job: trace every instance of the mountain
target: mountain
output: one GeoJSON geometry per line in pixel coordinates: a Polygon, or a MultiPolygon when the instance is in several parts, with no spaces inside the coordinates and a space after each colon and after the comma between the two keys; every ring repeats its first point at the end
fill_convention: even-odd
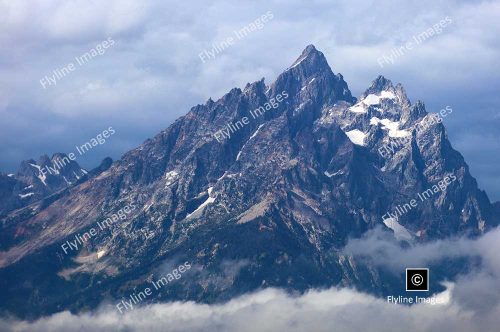
{"type": "Polygon", "coordinates": [[[13,210],[23,207],[48,196],[75,183],[87,174],[87,171],[80,167],[76,161],[70,159],[66,154],[60,153],[56,153],[50,158],[46,155],[41,156],[38,161],[32,159],[22,162],[19,167],[17,173],[13,174],[4,174],[0,173],[0,215],[5,214],[13,210]]]}
{"type": "MultiPolygon", "coordinates": [[[[113,303],[144,287],[152,280],[172,270],[178,262],[189,262],[192,268],[185,276],[158,290],[147,302],[177,299],[210,302],[226,300],[242,293],[269,286],[301,291],[316,287],[336,285],[353,286],[377,294],[399,291],[404,283],[400,276],[353,259],[341,250],[350,238],[359,237],[374,227],[385,228],[406,245],[459,235],[478,236],[499,224],[498,209],[479,188],[461,154],[453,149],[442,123],[435,115],[428,114],[422,102],[411,103],[401,85],[379,76],[358,99],[353,97],[342,75],[333,73],[322,53],[311,45],[269,87],[261,80],[247,85],[243,90],[235,88],[218,100],[196,106],[166,129],[82,183],[70,187],[49,203],[36,202],[1,219],[2,237],[7,239],[0,254],[1,310],[23,317],[34,317],[66,309],[83,310],[94,308],[103,301],[113,303]],[[81,244],[75,239],[93,229],[97,231],[81,244]],[[106,220],[115,220],[108,226],[100,228],[106,220]],[[68,242],[74,242],[77,249],[71,249],[68,242]]],[[[454,266],[448,271],[435,272],[442,279],[463,266],[454,266]]],[[[431,285],[433,291],[440,288],[437,276],[431,285]]]]}

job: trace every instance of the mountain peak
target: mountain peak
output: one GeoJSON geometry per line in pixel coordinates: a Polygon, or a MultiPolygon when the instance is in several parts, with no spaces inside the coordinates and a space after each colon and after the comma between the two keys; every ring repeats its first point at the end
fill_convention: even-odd
{"type": "Polygon", "coordinates": [[[381,75],[379,75],[372,83],[368,90],[374,90],[369,92],[379,92],[385,90],[387,90],[394,87],[393,86],[392,82],[388,79],[381,75]]]}
{"type": "Polygon", "coordinates": [[[310,44],[307,46],[306,47],[302,53],[302,55],[308,54],[316,52],[319,52],[315,47],[313,44],[310,44]]]}
{"type": "Polygon", "coordinates": [[[372,82],[369,88],[362,94],[361,98],[365,98],[367,96],[371,94],[378,95],[385,91],[385,92],[389,92],[394,94],[402,105],[408,108],[411,104],[402,85],[399,83],[394,86],[392,81],[381,75],[378,75],[372,82]]]}
{"type": "Polygon", "coordinates": [[[324,57],[323,53],[317,50],[314,45],[310,44],[303,51],[296,61],[291,65],[289,69],[295,68],[300,65],[300,67],[306,67],[316,69],[322,69],[326,68],[330,69],[325,57],[324,57]]]}

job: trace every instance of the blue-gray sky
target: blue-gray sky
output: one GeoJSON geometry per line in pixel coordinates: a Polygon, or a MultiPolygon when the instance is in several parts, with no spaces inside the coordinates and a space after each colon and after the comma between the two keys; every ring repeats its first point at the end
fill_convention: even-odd
{"type": "Polygon", "coordinates": [[[231,89],[264,77],[269,84],[298,57],[305,46],[312,43],[325,54],[333,71],[342,73],[354,95],[360,95],[378,74],[403,84],[411,100],[423,100],[431,113],[450,105],[454,111],[445,120],[451,143],[463,154],[479,184],[493,200],[500,200],[500,172],[497,165],[500,160],[500,73],[499,69],[500,49],[500,1],[420,1],[416,2],[376,1],[171,1],[118,0],[114,1],[36,1],[20,0],[16,1],[0,1],[0,74],[0,171],[13,172],[21,160],[59,152],[70,152],[111,125],[117,131],[107,142],[76,160],[85,167],[92,168],[108,155],[115,159],[166,127],[196,104],[203,103],[210,97],[217,99],[231,89]],[[203,64],[198,54],[233,35],[233,31],[251,23],[269,10],[274,17],[261,29],[253,32],[203,64]],[[116,42],[101,55],[97,56],[45,89],[39,83],[40,79],[63,67],[108,38],[116,42]],[[438,34],[431,37],[382,68],[376,60],[446,17],[453,21],[438,34]]]}

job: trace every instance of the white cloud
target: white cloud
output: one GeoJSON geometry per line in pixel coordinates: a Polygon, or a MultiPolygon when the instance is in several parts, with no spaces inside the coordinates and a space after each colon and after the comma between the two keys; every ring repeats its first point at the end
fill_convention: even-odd
{"type": "Polygon", "coordinates": [[[479,312],[498,307],[500,303],[500,292],[494,291],[500,289],[500,244],[500,228],[495,229],[476,239],[463,238],[447,239],[414,245],[404,248],[400,247],[394,237],[378,227],[365,234],[362,238],[350,240],[344,249],[344,253],[365,259],[376,265],[391,269],[394,272],[403,271],[405,267],[420,266],[426,266],[440,264],[461,258],[469,259],[468,263],[471,273],[457,277],[453,297],[462,307],[479,312]]]}
{"type": "Polygon", "coordinates": [[[442,300],[440,304],[421,304],[406,306],[389,303],[383,298],[379,298],[351,289],[341,289],[311,290],[301,295],[291,295],[276,289],[267,289],[238,297],[226,303],[209,305],[190,302],[178,302],[148,305],[121,315],[112,305],[104,305],[94,312],[78,314],[63,312],[31,322],[4,319],[0,321],[0,331],[37,331],[41,332],[104,331],[237,331],[245,332],[298,331],[385,331],[455,331],[459,332],[482,331],[496,331],[500,322],[500,264],[500,229],[496,229],[477,239],[460,239],[439,241],[428,244],[416,245],[409,249],[403,249],[388,237],[378,231],[359,240],[349,242],[348,250],[374,258],[379,257],[377,263],[386,266],[396,266],[400,264],[425,263],[432,260],[462,256],[476,256],[481,258],[481,268],[459,277],[452,283],[445,283],[447,290],[435,296],[442,300]]]}
{"type": "MultiPolygon", "coordinates": [[[[112,331],[215,331],[268,332],[275,331],[364,331],[442,331],[447,330],[460,332],[479,331],[493,331],[500,322],[500,308],[494,305],[488,311],[478,313],[464,307],[456,301],[439,305],[419,304],[410,307],[389,303],[385,300],[348,289],[333,289],[326,290],[313,290],[301,296],[292,296],[275,289],[269,289],[234,299],[222,305],[207,305],[190,302],[180,303],[157,304],[140,308],[122,315],[111,308],[102,309],[95,313],[76,315],[66,312],[60,313],[31,323],[10,321],[0,322],[1,331],[48,331],[52,332],[93,331],[97,332],[112,331]]],[[[447,294],[441,294],[445,299],[447,294]]]]}
{"type": "Polygon", "coordinates": [[[500,256],[496,253],[500,251],[500,228],[496,228],[476,239],[464,238],[452,238],[416,244],[410,246],[402,249],[393,235],[379,227],[377,227],[365,233],[360,239],[351,239],[343,250],[345,254],[367,258],[372,262],[377,265],[388,267],[396,271],[410,264],[416,266],[421,266],[447,258],[472,257],[481,257],[484,262],[485,268],[488,268],[490,272],[498,275],[500,281],[500,256]]]}

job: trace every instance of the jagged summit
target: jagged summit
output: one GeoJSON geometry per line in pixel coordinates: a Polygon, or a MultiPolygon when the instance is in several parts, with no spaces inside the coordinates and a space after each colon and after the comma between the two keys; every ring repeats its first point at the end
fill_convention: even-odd
{"type": "Polygon", "coordinates": [[[259,91],[263,91],[266,86],[265,83],[265,78],[261,78],[260,80],[251,83],[247,83],[243,91],[243,92],[256,93],[259,91]]]}
{"type": "Polygon", "coordinates": [[[411,106],[410,100],[408,98],[405,90],[403,86],[399,83],[394,86],[392,81],[381,75],[374,79],[368,88],[362,93],[360,97],[360,101],[366,98],[371,95],[381,97],[385,96],[388,97],[395,97],[393,98],[387,98],[390,99],[394,99],[400,107],[399,108],[399,112],[411,106]]]}
{"type": "MultiPolygon", "coordinates": [[[[329,65],[323,53],[319,51],[311,44],[306,47],[294,63],[277,77],[278,78],[266,88],[265,77],[252,83],[248,82],[243,89],[235,88],[232,89],[215,102],[211,98],[203,105],[198,105],[198,107],[204,106],[210,108],[215,107],[222,103],[226,103],[233,98],[237,98],[241,94],[250,94],[259,95],[264,92],[268,97],[275,96],[285,90],[294,94],[298,91],[305,93],[312,90],[319,91],[326,96],[323,97],[334,103],[339,100],[343,100],[351,103],[357,100],[352,95],[341,73],[334,74],[329,65]],[[322,88],[318,90],[317,85],[322,86],[322,88]],[[311,84],[311,88],[306,87],[311,84]]],[[[307,94],[300,98],[307,99],[307,94]]],[[[199,108],[194,109],[199,111],[199,108]]]]}
{"type": "Polygon", "coordinates": [[[69,159],[67,155],[63,153],[54,153],[51,158],[47,155],[40,156],[37,162],[33,159],[26,160],[21,162],[15,174],[11,174],[8,178],[5,178],[5,186],[0,185],[0,215],[11,211],[23,207],[47,197],[59,191],[77,183],[80,179],[86,176],[87,171],[79,166],[77,162],[69,159]]]}
{"type": "Polygon", "coordinates": [[[316,49],[314,45],[310,44],[303,50],[301,54],[297,59],[290,67],[291,68],[292,68],[302,61],[311,56],[312,57],[319,57],[323,54],[316,49]]]}
{"type": "Polygon", "coordinates": [[[381,91],[392,89],[393,87],[392,81],[388,79],[381,75],[379,75],[371,84],[369,88],[367,89],[365,93],[377,93],[381,91]]]}
{"type": "Polygon", "coordinates": [[[302,55],[312,53],[312,52],[316,52],[320,53],[322,52],[319,52],[313,44],[309,44],[309,46],[308,44],[304,50],[303,49],[302,55]]]}
{"type": "Polygon", "coordinates": [[[301,70],[306,71],[310,71],[331,70],[323,53],[317,50],[314,45],[310,45],[305,48],[301,54],[297,59],[289,68],[290,69],[296,68],[296,67],[300,66],[301,70]]]}
{"type": "Polygon", "coordinates": [[[341,100],[352,102],[355,100],[341,74],[335,75],[331,69],[323,53],[317,50],[313,45],[308,45],[294,63],[282,73],[270,87],[271,95],[275,94],[284,89],[290,92],[294,95],[300,91],[304,91],[300,97],[303,102],[307,102],[308,96],[308,92],[315,91],[321,94],[322,98],[333,104],[337,101],[341,100]],[[309,84],[312,87],[308,88],[309,84]]]}

